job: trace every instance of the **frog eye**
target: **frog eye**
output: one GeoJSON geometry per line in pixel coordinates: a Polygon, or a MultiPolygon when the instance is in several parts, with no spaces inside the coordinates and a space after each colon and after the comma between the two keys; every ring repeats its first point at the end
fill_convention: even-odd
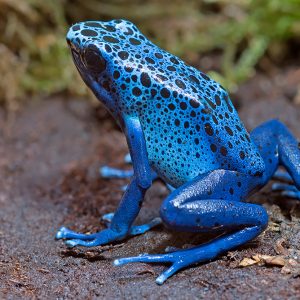
{"type": "Polygon", "coordinates": [[[88,48],[84,51],[83,56],[83,61],[87,69],[94,73],[100,73],[105,70],[106,66],[106,62],[102,56],[98,49],[90,48],[88,48]]]}

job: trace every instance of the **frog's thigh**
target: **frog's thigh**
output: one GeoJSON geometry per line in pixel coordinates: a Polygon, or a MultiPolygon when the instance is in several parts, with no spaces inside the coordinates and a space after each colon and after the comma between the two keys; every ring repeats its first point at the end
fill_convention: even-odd
{"type": "Polygon", "coordinates": [[[237,201],[246,197],[256,185],[260,185],[261,178],[224,170],[217,170],[207,174],[199,176],[192,181],[185,184],[170,194],[164,202],[161,209],[161,217],[167,226],[183,231],[202,232],[212,231],[213,229],[230,230],[230,233],[221,236],[205,244],[189,249],[170,253],[150,255],[148,254],[132,257],[119,259],[115,261],[115,265],[121,265],[134,262],[142,262],[171,263],[171,266],[158,277],[156,281],[159,285],[180,269],[199,262],[204,262],[216,258],[219,254],[232,249],[245,243],[259,235],[267,226],[268,217],[266,211],[262,206],[237,201]]]}
{"type": "Polygon", "coordinates": [[[258,205],[238,202],[244,200],[255,188],[261,185],[262,177],[255,177],[233,171],[223,170],[216,170],[207,174],[201,175],[180,187],[169,195],[164,201],[161,207],[161,218],[168,227],[182,231],[199,232],[208,231],[219,228],[223,229],[244,226],[262,225],[261,219],[264,209],[258,205]]]}

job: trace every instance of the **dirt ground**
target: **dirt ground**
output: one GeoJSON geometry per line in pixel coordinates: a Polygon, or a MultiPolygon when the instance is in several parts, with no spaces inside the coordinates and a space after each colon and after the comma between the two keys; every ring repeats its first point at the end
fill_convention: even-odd
{"type": "MultiPolygon", "coordinates": [[[[205,241],[210,237],[197,234],[187,234],[171,232],[162,227],[112,246],[67,250],[62,241],[54,241],[54,234],[62,224],[78,231],[93,232],[103,229],[104,225],[99,219],[102,214],[114,211],[122,195],[121,187],[126,181],[99,179],[98,167],[105,164],[126,168],[122,160],[127,151],[124,137],[107,114],[101,107],[95,108],[85,101],[68,101],[58,97],[36,102],[30,101],[25,109],[20,112],[11,128],[7,128],[5,112],[0,112],[0,284],[0,299],[63,299],[67,298],[86,299],[98,298],[115,299],[300,299],[300,202],[285,198],[270,190],[270,184],[250,200],[262,204],[268,209],[270,220],[268,229],[256,240],[211,262],[189,268],[178,273],[161,286],[155,285],[155,278],[165,269],[164,265],[131,264],[121,267],[111,265],[114,258],[145,253],[162,253],[167,246],[187,247],[205,241]],[[285,266],[276,266],[273,262],[256,264],[246,267],[238,266],[244,258],[250,258],[256,254],[275,256],[285,266]]],[[[296,136],[300,139],[300,106],[295,104],[297,97],[296,83],[300,80],[299,69],[287,69],[269,78],[259,74],[239,89],[232,97],[239,110],[241,118],[250,130],[267,119],[278,117],[287,124],[296,136]]],[[[145,203],[137,222],[145,222],[158,215],[159,205],[168,192],[162,183],[156,182],[147,194],[145,203]]]]}

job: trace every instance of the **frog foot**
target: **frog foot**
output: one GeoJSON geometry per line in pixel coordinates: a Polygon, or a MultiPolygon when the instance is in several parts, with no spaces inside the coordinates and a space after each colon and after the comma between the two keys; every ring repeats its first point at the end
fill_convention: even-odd
{"type": "Polygon", "coordinates": [[[61,227],[56,234],[56,239],[66,239],[65,244],[70,248],[77,246],[91,247],[103,245],[116,241],[122,240],[126,237],[126,233],[121,232],[117,232],[108,228],[96,233],[92,234],[88,234],[78,233],[71,230],[65,227],[61,227]]]}
{"type": "Polygon", "coordinates": [[[272,186],[272,190],[274,191],[278,191],[282,192],[280,194],[283,196],[291,198],[300,200],[300,191],[296,186],[288,184],[276,183],[275,182],[272,186]]]}
{"type": "Polygon", "coordinates": [[[156,278],[156,283],[160,285],[162,284],[170,277],[178,271],[196,262],[207,259],[207,254],[203,253],[203,257],[197,257],[196,260],[194,255],[187,250],[184,251],[176,251],[171,253],[152,255],[144,254],[137,256],[117,259],[113,262],[115,266],[119,266],[124,265],[130,263],[140,262],[145,263],[167,263],[172,265],[156,278]]]}
{"type": "MultiPolygon", "coordinates": [[[[125,233],[120,233],[113,230],[109,228],[106,229],[94,234],[88,234],[78,233],[69,229],[65,227],[61,227],[57,232],[55,238],[58,239],[66,239],[65,244],[70,248],[77,246],[81,246],[90,247],[103,245],[111,242],[118,241],[123,239],[127,236],[133,236],[142,234],[146,232],[152,228],[162,223],[161,218],[154,218],[153,220],[146,224],[136,226],[132,226],[128,232],[124,234],[125,233]]],[[[109,226],[114,214],[110,213],[103,216],[102,219],[106,221],[108,227],[109,226]]]]}

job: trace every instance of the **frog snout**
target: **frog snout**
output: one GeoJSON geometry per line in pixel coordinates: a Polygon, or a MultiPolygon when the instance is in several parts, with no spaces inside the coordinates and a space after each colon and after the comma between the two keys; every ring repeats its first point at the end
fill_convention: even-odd
{"type": "Polygon", "coordinates": [[[66,36],[66,40],[70,47],[70,45],[76,43],[76,40],[79,42],[79,39],[76,39],[76,38],[76,34],[77,36],[79,31],[80,32],[81,27],[80,23],[77,23],[70,27],[69,31],[68,31],[66,36]]]}
{"type": "Polygon", "coordinates": [[[80,46],[79,42],[81,42],[77,39],[76,41],[74,34],[73,30],[72,32],[72,26],[71,28],[67,34],[66,37],[66,41],[68,45],[72,51],[73,53],[74,51],[78,53],[80,52],[80,46]]]}

